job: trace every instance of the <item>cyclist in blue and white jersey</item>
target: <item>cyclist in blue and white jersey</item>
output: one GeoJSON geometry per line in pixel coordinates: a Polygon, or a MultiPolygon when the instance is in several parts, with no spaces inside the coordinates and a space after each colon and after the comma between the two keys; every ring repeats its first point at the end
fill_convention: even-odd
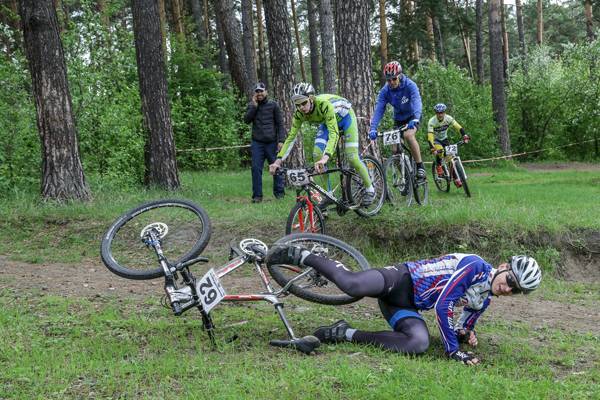
{"type": "Polygon", "coordinates": [[[476,254],[451,253],[437,258],[401,263],[386,267],[357,272],[352,272],[339,262],[312,254],[304,248],[289,245],[277,245],[270,250],[266,260],[268,265],[281,264],[308,266],[317,271],[347,294],[354,297],[373,297],[378,299],[381,312],[393,331],[370,332],[354,329],[344,320],[317,329],[313,334],[323,343],[351,342],[376,345],[395,352],[410,354],[421,354],[429,348],[429,331],[419,311],[434,309],[443,344],[448,357],[469,365],[477,364],[480,360],[472,353],[459,350],[459,342],[464,342],[475,348],[478,343],[474,328],[478,319],[488,306],[493,296],[504,296],[519,293],[526,294],[538,288],[542,278],[539,266],[533,258],[521,255],[512,257],[509,261],[495,268],[476,254]],[[455,307],[464,307],[457,321],[453,320],[455,307]]]}
{"type": "Polygon", "coordinates": [[[395,127],[401,127],[407,125],[407,130],[403,132],[403,138],[407,141],[412,155],[417,165],[417,176],[419,180],[426,180],[426,173],[423,164],[419,145],[416,139],[416,135],[422,114],[422,103],[418,87],[413,81],[403,74],[401,65],[397,61],[393,61],[385,65],[383,72],[387,82],[380,90],[371,122],[369,137],[374,141],[377,137],[377,129],[386,109],[387,104],[391,104],[394,109],[394,121],[395,127]]]}

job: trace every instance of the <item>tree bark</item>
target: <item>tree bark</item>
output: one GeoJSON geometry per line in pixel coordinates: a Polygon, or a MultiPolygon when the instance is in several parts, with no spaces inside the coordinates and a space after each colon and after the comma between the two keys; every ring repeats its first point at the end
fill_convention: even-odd
{"type": "Polygon", "coordinates": [[[307,9],[309,33],[310,54],[311,66],[311,80],[313,85],[317,91],[320,91],[320,81],[319,48],[318,32],[317,7],[316,0],[307,0],[307,9]]]}
{"type": "Polygon", "coordinates": [[[523,59],[526,57],[527,53],[525,38],[523,19],[523,9],[522,0],[515,0],[516,13],[516,17],[518,34],[520,49],[520,54],[523,59]]]}
{"type": "Polygon", "coordinates": [[[67,79],[67,71],[62,44],[60,40],[57,16],[52,0],[21,0],[19,10],[22,23],[25,52],[28,59],[36,108],[37,125],[42,147],[42,171],[41,194],[44,199],[61,201],[74,200],[88,201],[91,196],[85,177],[79,154],[77,131],[73,117],[72,102],[67,79]]]}
{"type": "Polygon", "coordinates": [[[324,91],[328,93],[337,93],[336,66],[336,62],[334,36],[333,30],[334,28],[332,8],[330,0],[320,0],[320,23],[321,37],[322,59],[323,71],[324,91]]]}
{"type": "Polygon", "coordinates": [[[444,44],[443,37],[440,26],[438,17],[434,15],[433,18],[433,28],[435,33],[437,37],[436,46],[438,53],[438,57],[442,65],[447,66],[445,54],[445,48],[444,44]]]}
{"type": "Polygon", "coordinates": [[[257,82],[256,55],[254,40],[253,13],[253,4],[252,0],[242,0],[241,6],[242,16],[243,47],[246,71],[249,83],[253,84],[257,82]]]}
{"type": "Polygon", "coordinates": [[[168,190],[174,190],[180,188],[176,160],[166,74],[164,60],[164,55],[162,51],[159,12],[157,3],[144,0],[132,0],[133,24],[141,101],[144,125],[147,135],[145,158],[145,184],[150,187],[158,187],[168,190]]]}
{"type": "MultiPolygon", "coordinates": [[[[291,33],[286,3],[286,0],[264,0],[264,7],[268,39],[270,48],[270,61],[272,74],[273,88],[271,92],[279,102],[286,130],[289,130],[294,109],[290,97],[290,93],[293,86],[294,79],[293,51],[291,33]]],[[[294,149],[289,157],[288,163],[293,166],[300,166],[304,165],[304,153],[300,134],[294,149]]]]}
{"type": "MultiPolygon", "coordinates": [[[[380,32],[380,53],[381,71],[388,62],[388,42],[387,25],[385,5],[385,0],[379,0],[379,10],[380,32]]],[[[385,82],[385,78],[382,73],[380,76],[379,82],[382,86],[385,82]]]]}
{"type": "Polygon", "coordinates": [[[453,4],[455,9],[462,42],[466,61],[470,76],[473,80],[474,77],[471,59],[469,38],[463,23],[459,8],[460,4],[453,0],[453,4]]]}
{"type": "Polygon", "coordinates": [[[477,83],[481,85],[484,80],[484,71],[483,48],[483,0],[476,0],[475,4],[476,8],[476,52],[477,74],[477,83]]]}
{"type": "Polygon", "coordinates": [[[592,1],[590,0],[585,0],[584,5],[584,9],[586,20],[586,29],[588,41],[592,42],[593,41],[595,40],[595,34],[593,28],[593,22],[592,1]]]}
{"type": "Polygon", "coordinates": [[[258,47],[258,57],[259,61],[258,66],[258,78],[263,82],[269,87],[269,76],[267,64],[266,48],[265,43],[265,39],[263,25],[263,16],[262,18],[263,5],[262,0],[256,0],[257,16],[258,47]]]}
{"type": "Polygon", "coordinates": [[[428,10],[426,17],[426,23],[427,37],[429,45],[429,58],[433,61],[435,62],[436,60],[435,43],[433,25],[433,19],[429,11],[428,10]]]}
{"type": "Polygon", "coordinates": [[[505,97],[503,65],[502,42],[501,13],[501,0],[489,0],[489,31],[490,53],[490,71],[492,90],[492,105],[498,138],[501,150],[506,155],[511,155],[511,146],[507,120],[507,114],[505,97]]]}
{"type": "Polygon", "coordinates": [[[353,104],[353,108],[358,118],[359,138],[362,149],[365,143],[369,125],[371,109],[373,109],[374,89],[372,69],[363,66],[371,66],[371,52],[369,22],[371,11],[368,2],[363,4],[359,2],[336,0],[335,5],[335,19],[336,48],[339,76],[340,94],[346,98],[353,104]]]}
{"type": "Polygon", "coordinates": [[[207,16],[204,12],[203,6],[199,0],[190,0],[190,4],[192,9],[192,13],[196,29],[198,45],[201,48],[206,44],[208,39],[205,29],[205,23],[204,21],[207,16]]]}
{"type": "Polygon", "coordinates": [[[161,38],[161,42],[163,54],[166,58],[167,50],[166,41],[168,36],[167,33],[167,29],[166,12],[164,0],[158,0],[159,20],[160,24],[161,38]]]}
{"type": "Polygon", "coordinates": [[[501,26],[502,30],[503,50],[503,70],[505,83],[507,83],[509,79],[509,50],[508,35],[506,27],[506,10],[504,0],[501,0],[501,26]]]}
{"type": "Polygon", "coordinates": [[[185,42],[185,34],[182,15],[182,8],[179,0],[171,0],[173,20],[177,37],[181,44],[185,42]]]}
{"type": "Polygon", "coordinates": [[[215,23],[219,53],[218,54],[220,72],[223,74],[223,88],[229,88],[229,82],[228,77],[230,77],[230,73],[229,64],[227,57],[226,47],[223,30],[221,19],[215,14],[215,23]]]}
{"type": "Polygon", "coordinates": [[[298,54],[299,63],[300,67],[302,81],[307,82],[304,64],[302,49],[302,44],[300,38],[298,24],[298,18],[297,20],[295,1],[291,0],[292,17],[294,28],[296,42],[298,54]]]}
{"type": "Polygon", "coordinates": [[[236,14],[233,0],[213,0],[217,17],[220,21],[228,57],[229,67],[233,82],[240,92],[245,96],[250,97],[253,83],[249,82],[244,65],[244,60],[241,37],[241,30],[239,22],[235,16],[236,14]]]}
{"type": "Polygon", "coordinates": [[[541,0],[537,0],[537,34],[536,36],[537,40],[537,44],[540,45],[543,43],[543,29],[544,31],[543,24],[543,1],[541,0]]]}

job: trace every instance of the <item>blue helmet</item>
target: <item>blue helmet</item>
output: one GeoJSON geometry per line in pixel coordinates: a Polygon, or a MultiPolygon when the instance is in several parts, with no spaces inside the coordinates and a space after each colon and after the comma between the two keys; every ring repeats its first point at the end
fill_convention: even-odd
{"type": "Polygon", "coordinates": [[[447,108],[447,106],[443,103],[439,103],[434,106],[435,113],[436,112],[440,112],[438,113],[445,112],[447,108]]]}

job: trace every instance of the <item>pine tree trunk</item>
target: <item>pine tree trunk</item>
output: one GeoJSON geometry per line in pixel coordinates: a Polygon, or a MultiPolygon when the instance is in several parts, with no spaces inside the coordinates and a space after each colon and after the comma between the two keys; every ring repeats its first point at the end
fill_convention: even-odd
{"type": "Polygon", "coordinates": [[[518,34],[520,49],[520,53],[523,60],[527,54],[523,21],[523,11],[522,0],[515,0],[516,13],[516,17],[518,34]]]}
{"type": "Polygon", "coordinates": [[[436,42],[436,46],[438,53],[438,57],[442,65],[446,66],[445,48],[444,44],[443,37],[440,26],[438,17],[434,15],[433,18],[433,27],[437,38],[436,42]]]}
{"type": "Polygon", "coordinates": [[[469,38],[463,23],[459,7],[461,5],[453,1],[453,4],[456,12],[456,16],[458,23],[460,33],[464,52],[468,70],[471,78],[473,79],[474,77],[471,59],[470,50],[469,38]]]}
{"type": "Polygon", "coordinates": [[[508,35],[506,27],[506,9],[504,4],[504,0],[501,0],[501,22],[503,45],[503,70],[505,83],[508,83],[509,77],[509,50],[508,35]]]}
{"type": "MultiPolygon", "coordinates": [[[[281,109],[286,130],[290,129],[292,115],[294,111],[290,97],[290,93],[293,86],[294,79],[293,51],[291,33],[287,11],[286,0],[264,0],[264,7],[268,39],[270,50],[270,61],[272,74],[273,88],[271,92],[278,101],[281,109]]],[[[301,136],[299,133],[299,138],[296,143],[295,148],[287,161],[287,163],[293,166],[300,166],[304,165],[304,154],[301,136]]]]}
{"type": "Polygon", "coordinates": [[[269,74],[267,64],[266,48],[265,43],[265,38],[263,26],[263,5],[262,0],[256,0],[257,16],[258,47],[258,76],[259,80],[265,83],[269,88],[269,74]]]}
{"type": "Polygon", "coordinates": [[[361,148],[364,148],[369,125],[371,111],[373,107],[374,89],[372,69],[363,66],[371,66],[371,52],[369,22],[371,9],[368,4],[342,0],[335,0],[335,30],[336,38],[344,38],[336,41],[336,48],[339,76],[340,94],[351,102],[358,119],[359,137],[361,148]]]}
{"type": "Polygon", "coordinates": [[[221,19],[215,14],[215,23],[217,39],[218,46],[219,52],[218,50],[219,67],[220,71],[223,75],[223,88],[229,88],[229,82],[228,77],[230,77],[230,73],[229,64],[227,57],[226,47],[221,19]]]}
{"type": "Polygon", "coordinates": [[[309,29],[310,58],[311,62],[311,81],[318,93],[320,90],[320,76],[319,53],[318,27],[317,14],[317,9],[316,0],[307,0],[308,25],[309,29]]]}
{"type": "Polygon", "coordinates": [[[180,0],[171,0],[173,20],[177,37],[180,43],[184,43],[185,39],[185,33],[183,25],[182,10],[181,3],[180,5],[180,0]]]}
{"type": "Polygon", "coordinates": [[[252,85],[257,82],[256,58],[255,54],[256,54],[254,42],[253,11],[252,0],[242,0],[241,6],[242,14],[243,47],[247,78],[252,85]]]}
{"type": "MultiPolygon", "coordinates": [[[[388,62],[388,45],[387,24],[385,6],[385,0],[379,0],[379,10],[380,32],[380,53],[381,71],[388,62]]],[[[385,82],[385,78],[383,74],[379,74],[380,78],[379,82],[382,86],[385,82]]]]}
{"type": "Polygon", "coordinates": [[[167,30],[166,12],[165,5],[165,0],[158,0],[158,4],[159,16],[161,36],[161,41],[163,53],[166,58],[167,50],[166,42],[168,37],[167,30]]]}
{"type": "Polygon", "coordinates": [[[321,37],[322,59],[323,71],[324,91],[328,93],[337,93],[336,66],[336,62],[334,36],[333,30],[334,28],[332,8],[330,0],[320,0],[320,23],[321,37]]]}
{"type": "Polygon", "coordinates": [[[476,0],[476,52],[477,74],[477,83],[481,85],[484,80],[484,70],[483,47],[483,0],[476,0]]]}
{"type": "Polygon", "coordinates": [[[302,81],[306,82],[306,75],[305,71],[304,64],[302,49],[302,45],[299,32],[297,15],[296,14],[296,10],[295,1],[291,0],[292,17],[294,28],[296,42],[298,54],[299,63],[300,67],[302,81]]]}
{"type": "Polygon", "coordinates": [[[587,37],[590,42],[594,41],[595,39],[595,34],[593,28],[593,22],[592,1],[590,0],[585,0],[584,5],[584,9],[586,20],[586,27],[587,37]]]}
{"type": "Polygon", "coordinates": [[[489,31],[490,53],[490,71],[492,90],[492,105],[500,147],[504,155],[511,155],[511,148],[510,139],[507,122],[507,115],[504,86],[503,59],[501,17],[501,0],[489,0],[489,31]]]}
{"type": "Polygon", "coordinates": [[[133,23],[140,92],[144,125],[147,135],[145,159],[146,163],[145,184],[150,187],[157,187],[168,190],[174,190],[180,187],[177,168],[174,143],[164,58],[162,51],[159,12],[157,3],[143,0],[132,0],[133,23]]]}
{"type": "Polygon", "coordinates": [[[207,35],[206,35],[204,19],[208,17],[204,13],[203,5],[201,4],[200,0],[190,0],[190,4],[192,9],[192,13],[196,29],[198,45],[201,49],[207,42],[207,35]]]}
{"type": "Polygon", "coordinates": [[[541,0],[537,0],[537,34],[536,36],[537,40],[537,44],[540,45],[543,43],[543,29],[544,31],[543,24],[543,1],[541,0]]]}
{"type": "Polygon", "coordinates": [[[245,96],[250,97],[253,83],[249,82],[244,65],[244,60],[241,37],[241,30],[239,22],[235,16],[236,14],[233,0],[213,0],[217,17],[220,21],[228,57],[229,67],[233,82],[240,92],[245,96]]]}
{"type": "Polygon", "coordinates": [[[59,35],[57,15],[51,0],[21,0],[19,11],[22,23],[25,52],[28,60],[37,115],[37,125],[42,146],[42,171],[41,194],[44,199],[61,201],[74,200],[88,201],[91,196],[85,177],[79,154],[77,132],[73,117],[72,102],[67,79],[67,71],[62,44],[59,35]]]}
{"type": "Polygon", "coordinates": [[[430,13],[428,12],[426,16],[426,26],[428,43],[429,49],[429,53],[428,57],[433,61],[435,62],[436,60],[435,43],[434,36],[433,23],[433,19],[430,13]]]}

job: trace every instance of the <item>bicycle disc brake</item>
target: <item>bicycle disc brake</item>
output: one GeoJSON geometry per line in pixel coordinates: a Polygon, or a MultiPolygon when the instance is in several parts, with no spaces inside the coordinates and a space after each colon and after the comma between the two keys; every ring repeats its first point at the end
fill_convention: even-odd
{"type": "Polygon", "coordinates": [[[260,258],[264,257],[267,253],[268,249],[267,245],[263,242],[257,239],[251,238],[243,239],[239,244],[240,250],[251,257],[260,258]]]}
{"type": "Polygon", "coordinates": [[[143,228],[140,234],[141,240],[145,242],[149,236],[150,232],[154,232],[154,233],[158,239],[164,238],[168,233],[168,227],[165,223],[159,222],[155,222],[150,224],[143,228]]]}

